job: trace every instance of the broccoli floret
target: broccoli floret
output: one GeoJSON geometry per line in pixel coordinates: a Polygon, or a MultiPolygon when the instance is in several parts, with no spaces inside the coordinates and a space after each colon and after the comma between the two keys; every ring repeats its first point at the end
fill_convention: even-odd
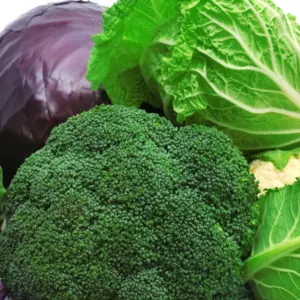
{"type": "Polygon", "coordinates": [[[249,251],[257,225],[256,183],[253,176],[248,171],[249,166],[239,151],[226,136],[215,129],[202,126],[191,126],[177,128],[164,118],[137,109],[120,106],[100,106],[73,118],[54,129],[45,147],[26,160],[11,183],[5,208],[8,220],[6,228],[0,236],[0,275],[14,299],[100,300],[196,300],[201,299],[234,300],[251,299],[242,279],[242,256],[249,251]]]}

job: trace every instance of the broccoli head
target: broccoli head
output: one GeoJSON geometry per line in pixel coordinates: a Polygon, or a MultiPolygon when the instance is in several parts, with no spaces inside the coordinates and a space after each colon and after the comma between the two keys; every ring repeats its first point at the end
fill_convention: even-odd
{"type": "Polygon", "coordinates": [[[164,118],[135,108],[102,105],[70,119],[53,130],[45,147],[26,160],[11,183],[6,204],[7,226],[0,236],[0,276],[15,300],[39,299],[74,300],[78,299],[99,300],[197,300],[201,299],[234,300],[251,299],[242,279],[242,258],[250,250],[257,223],[257,185],[245,159],[229,138],[215,129],[197,125],[177,128],[164,118]]]}

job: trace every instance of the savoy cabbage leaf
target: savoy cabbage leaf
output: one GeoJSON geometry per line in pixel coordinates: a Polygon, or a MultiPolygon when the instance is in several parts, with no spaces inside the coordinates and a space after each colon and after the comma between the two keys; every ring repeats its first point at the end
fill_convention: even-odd
{"type": "Polygon", "coordinates": [[[216,125],[231,137],[239,148],[245,150],[252,150],[294,147],[300,144],[300,27],[293,16],[284,14],[271,0],[166,0],[119,0],[114,6],[106,11],[104,18],[104,33],[94,37],[95,44],[89,63],[88,78],[95,89],[101,82],[114,103],[139,106],[143,102],[147,102],[157,107],[163,107],[167,117],[181,123],[203,123],[216,125]]]}
{"type": "MultiPolygon", "coordinates": [[[[292,17],[286,15],[270,1],[252,0],[235,0],[229,1],[221,0],[207,1],[193,1],[193,5],[182,10],[182,24],[175,44],[161,60],[160,72],[157,77],[155,71],[151,81],[157,82],[157,88],[160,92],[163,102],[172,102],[172,108],[176,111],[178,122],[210,122],[217,125],[227,133],[241,149],[247,150],[277,148],[297,145],[300,141],[300,74],[299,69],[300,65],[299,26],[292,17]]],[[[158,42],[154,48],[151,44],[151,50],[144,57],[142,69],[149,73],[149,69],[158,68],[151,63],[147,63],[148,58],[161,52],[158,42]]],[[[169,108],[170,104],[163,106],[169,108]]]]}

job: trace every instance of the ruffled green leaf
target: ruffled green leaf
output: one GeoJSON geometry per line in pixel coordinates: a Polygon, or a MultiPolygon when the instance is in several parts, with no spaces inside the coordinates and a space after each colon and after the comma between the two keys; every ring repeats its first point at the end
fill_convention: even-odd
{"type": "MultiPolygon", "coordinates": [[[[270,1],[252,0],[235,0],[231,1],[221,0],[209,1],[189,1],[194,4],[181,10],[182,22],[176,43],[161,60],[161,73],[155,78],[164,102],[173,102],[168,106],[175,110],[178,122],[210,122],[216,125],[228,134],[241,149],[248,150],[275,148],[300,144],[300,41],[299,26],[292,17],[286,15],[270,1]]],[[[152,64],[144,62],[144,68],[158,68],[152,64]]]]}
{"type": "Polygon", "coordinates": [[[103,14],[103,20],[104,24],[103,33],[93,36],[93,41],[95,42],[88,65],[88,70],[87,77],[90,82],[93,89],[98,89],[101,83],[104,87],[113,103],[120,104],[138,106],[143,102],[154,103],[153,95],[146,85],[140,70],[139,63],[140,58],[146,46],[149,42],[156,29],[167,20],[170,16],[174,16],[176,1],[168,0],[155,0],[151,1],[143,0],[120,0],[103,14]]]}
{"type": "Polygon", "coordinates": [[[104,14],[104,34],[94,36],[95,45],[88,66],[88,78],[95,90],[101,82],[114,103],[139,106],[143,101],[158,107],[163,107],[167,118],[180,123],[192,123],[213,124],[230,136],[236,145],[243,150],[264,150],[280,148],[292,148],[300,146],[300,27],[293,16],[286,15],[270,0],[187,0],[183,1],[175,0],[120,0],[104,14]]]}

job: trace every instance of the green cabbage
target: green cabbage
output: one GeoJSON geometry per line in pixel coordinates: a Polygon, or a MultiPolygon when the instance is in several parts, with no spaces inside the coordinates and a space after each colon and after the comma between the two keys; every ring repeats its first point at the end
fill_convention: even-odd
{"type": "Polygon", "coordinates": [[[87,76],[95,90],[101,82],[114,103],[139,106],[144,102],[163,108],[167,117],[180,123],[192,123],[215,124],[233,139],[236,145],[243,150],[252,150],[295,147],[300,143],[300,28],[294,17],[285,14],[269,0],[151,0],[120,0],[104,14],[104,33],[93,37],[95,43],[89,63],[87,76]]]}
{"type": "Polygon", "coordinates": [[[272,190],[260,198],[260,216],[259,227],[252,250],[252,255],[245,263],[244,268],[245,280],[249,281],[257,299],[273,299],[288,300],[299,299],[300,291],[300,179],[293,184],[277,190],[272,190]]]}

